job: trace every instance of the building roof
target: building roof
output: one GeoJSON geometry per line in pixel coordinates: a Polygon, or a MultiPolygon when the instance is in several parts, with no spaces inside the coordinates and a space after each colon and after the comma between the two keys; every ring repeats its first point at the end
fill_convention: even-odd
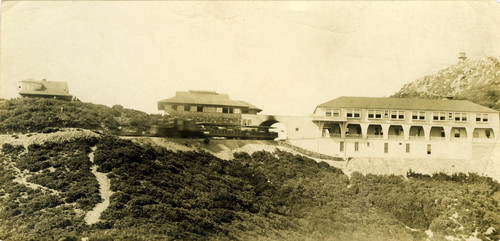
{"type": "Polygon", "coordinates": [[[488,112],[499,113],[496,110],[479,105],[466,100],[447,100],[425,99],[397,98],[367,97],[352,97],[342,96],[319,105],[316,107],[346,108],[382,109],[418,110],[443,111],[452,111],[475,112],[488,112]]]}
{"type": "Polygon", "coordinates": [[[200,91],[190,90],[186,92],[182,91],[177,91],[176,96],[166,99],[158,101],[158,109],[162,111],[165,104],[184,104],[199,105],[218,106],[239,107],[244,108],[255,109],[261,112],[261,109],[244,101],[231,100],[228,94],[221,94],[211,91],[200,91]]]}
{"type": "Polygon", "coordinates": [[[68,84],[67,82],[51,81],[45,81],[47,80],[39,81],[31,79],[27,79],[27,80],[20,81],[20,83],[28,83],[37,84],[40,86],[35,90],[20,90],[19,94],[22,95],[35,95],[56,96],[64,96],[69,97],[73,96],[69,93],[68,84]]]}

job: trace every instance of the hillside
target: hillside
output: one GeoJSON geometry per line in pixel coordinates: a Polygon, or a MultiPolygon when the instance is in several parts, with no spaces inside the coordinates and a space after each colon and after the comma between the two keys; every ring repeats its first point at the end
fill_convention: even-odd
{"type": "Polygon", "coordinates": [[[111,107],[91,103],[77,102],[70,102],[61,100],[37,98],[18,98],[16,99],[10,99],[0,102],[0,133],[18,133],[49,131],[47,128],[80,128],[104,131],[110,133],[117,133],[119,129],[128,127],[142,130],[146,130],[150,128],[151,118],[148,114],[136,110],[126,109],[119,105],[111,107]]]}
{"type": "Polygon", "coordinates": [[[461,61],[447,68],[443,69],[432,75],[426,76],[415,81],[406,84],[396,93],[392,97],[429,98],[436,98],[452,97],[455,99],[463,99],[495,109],[500,110],[500,63],[498,59],[493,57],[488,57],[480,60],[469,60],[461,61]]]}
{"type": "MultiPolygon", "coordinates": [[[[404,176],[353,173],[349,176],[326,163],[278,150],[271,152],[254,150],[252,154],[237,152],[229,159],[223,160],[195,146],[196,142],[170,144],[171,148],[151,144],[146,141],[133,141],[104,135],[61,133],[65,138],[51,137],[42,143],[29,138],[40,140],[50,134],[20,137],[29,139],[20,143],[18,139],[3,138],[13,144],[3,143],[0,155],[0,240],[107,240],[427,240],[433,240],[478,238],[484,240],[498,240],[500,227],[500,185],[490,178],[461,174],[447,175],[443,174],[423,175],[411,172],[404,176]],[[99,203],[104,203],[107,199],[109,203],[93,225],[87,218],[99,203]],[[110,181],[110,190],[106,191],[101,184],[102,175],[110,181]],[[198,151],[180,149],[181,144],[198,151]],[[111,194],[109,200],[102,193],[111,194]]],[[[224,152],[220,145],[207,147],[215,153],[224,152]]],[[[226,146],[233,150],[249,148],[244,145],[226,146]]]]}

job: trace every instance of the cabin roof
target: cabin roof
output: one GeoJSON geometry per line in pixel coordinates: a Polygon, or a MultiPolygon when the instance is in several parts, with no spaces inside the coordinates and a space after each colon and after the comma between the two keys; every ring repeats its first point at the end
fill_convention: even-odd
{"type": "Polygon", "coordinates": [[[36,90],[22,90],[18,93],[21,95],[34,95],[55,96],[65,96],[69,97],[73,96],[69,93],[68,84],[67,82],[51,81],[44,81],[46,80],[40,81],[31,79],[27,79],[27,80],[20,81],[20,83],[34,84],[38,84],[39,88],[36,90]]]}

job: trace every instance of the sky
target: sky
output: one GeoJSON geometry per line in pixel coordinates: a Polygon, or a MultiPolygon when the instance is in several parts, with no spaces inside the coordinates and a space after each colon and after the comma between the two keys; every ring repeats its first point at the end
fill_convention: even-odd
{"type": "Polygon", "coordinates": [[[2,1],[0,20],[0,98],[17,98],[17,82],[27,79],[68,81],[70,92],[81,100],[111,106],[116,104],[150,113],[160,113],[157,109],[157,101],[174,96],[176,91],[205,90],[227,93],[232,99],[247,101],[263,109],[262,114],[289,115],[310,115],[314,110],[315,106],[341,96],[357,96],[380,97],[389,96],[397,91],[405,84],[458,62],[458,52],[466,52],[470,60],[487,56],[500,57],[500,2],[492,1],[380,1],[372,2],[358,1],[278,2],[258,1],[174,2],[168,1],[2,1]]]}

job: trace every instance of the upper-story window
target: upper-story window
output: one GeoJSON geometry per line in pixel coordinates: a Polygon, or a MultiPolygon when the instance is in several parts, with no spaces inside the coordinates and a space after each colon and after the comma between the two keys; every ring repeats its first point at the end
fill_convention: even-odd
{"type": "Polygon", "coordinates": [[[361,111],[358,109],[347,109],[346,112],[346,117],[351,118],[360,118],[361,116],[361,111]]]}
{"type": "Polygon", "coordinates": [[[188,105],[184,106],[184,111],[190,111],[190,106],[186,106],[188,105]]]}
{"type": "Polygon", "coordinates": [[[445,121],[446,119],[446,112],[433,112],[433,120],[436,121],[445,121]]]}
{"type": "Polygon", "coordinates": [[[425,120],[425,112],[423,111],[412,111],[412,120],[425,120]]]}
{"type": "Polygon", "coordinates": [[[392,110],[390,111],[391,115],[391,119],[400,120],[404,120],[405,118],[405,111],[399,110],[392,110]]]}
{"type": "Polygon", "coordinates": [[[466,122],[467,120],[467,113],[463,113],[455,112],[454,115],[454,120],[457,122],[466,122]]]}
{"type": "Polygon", "coordinates": [[[339,117],[340,115],[340,109],[326,109],[326,116],[335,117],[339,117]]]}
{"type": "Polygon", "coordinates": [[[229,108],[223,107],[222,109],[222,113],[233,113],[233,108],[229,108]]]}
{"type": "Polygon", "coordinates": [[[382,117],[382,110],[368,110],[368,118],[371,119],[381,119],[382,117]]]}
{"type": "Polygon", "coordinates": [[[476,114],[476,122],[488,122],[488,114],[476,114]]]}

